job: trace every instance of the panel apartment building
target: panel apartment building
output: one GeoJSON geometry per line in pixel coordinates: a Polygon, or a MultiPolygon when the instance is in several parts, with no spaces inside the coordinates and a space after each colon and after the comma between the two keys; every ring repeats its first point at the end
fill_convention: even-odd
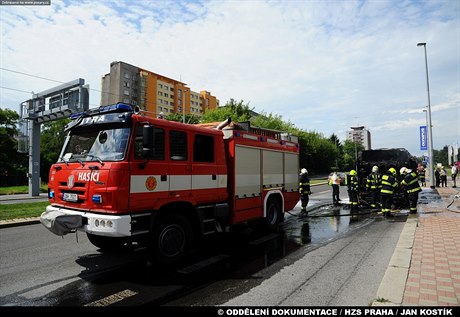
{"type": "Polygon", "coordinates": [[[371,134],[369,130],[367,130],[364,126],[361,126],[357,127],[351,127],[352,131],[347,131],[347,139],[352,141],[363,146],[365,150],[370,150],[371,148],[371,134]]]}
{"type": "Polygon", "coordinates": [[[192,91],[185,83],[164,76],[123,62],[115,61],[110,64],[110,72],[102,77],[101,88],[101,106],[113,104],[120,102],[138,106],[143,110],[157,114],[163,113],[165,116],[172,113],[191,114],[200,116],[207,111],[219,107],[219,100],[209,92],[204,90],[199,92],[192,91]]]}

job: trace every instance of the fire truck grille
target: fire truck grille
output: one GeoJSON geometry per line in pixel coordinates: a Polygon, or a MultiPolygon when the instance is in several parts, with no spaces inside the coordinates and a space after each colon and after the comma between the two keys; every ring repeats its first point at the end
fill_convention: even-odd
{"type": "Polygon", "coordinates": [[[68,182],[60,182],[59,185],[58,193],[56,193],[59,198],[60,196],[62,200],[75,203],[82,203],[86,201],[87,199],[86,195],[87,187],[86,189],[86,184],[81,182],[76,182],[71,189],[68,188],[67,183],[68,182]]]}

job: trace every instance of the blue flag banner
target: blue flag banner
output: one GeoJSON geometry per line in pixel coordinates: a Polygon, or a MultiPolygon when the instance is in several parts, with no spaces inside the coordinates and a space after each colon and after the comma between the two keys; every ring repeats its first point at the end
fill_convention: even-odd
{"type": "Polygon", "coordinates": [[[420,150],[427,150],[427,126],[420,126],[420,150]]]}

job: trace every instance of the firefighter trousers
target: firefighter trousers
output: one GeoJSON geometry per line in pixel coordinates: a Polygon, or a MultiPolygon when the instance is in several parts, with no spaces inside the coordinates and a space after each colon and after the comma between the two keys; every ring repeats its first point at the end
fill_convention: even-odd
{"type": "Polygon", "coordinates": [[[381,197],[382,212],[384,215],[388,215],[390,214],[393,202],[393,195],[382,194],[381,197]]]}
{"type": "Polygon", "coordinates": [[[357,191],[353,190],[348,190],[348,191],[350,206],[351,209],[356,209],[358,206],[358,198],[357,191]]]}
{"type": "Polygon", "coordinates": [[[374,189],[372,190],[371,191],[371,207],[374,208],[378,207],[380,203],[380,189],[374,189]]]}
{"type": "Polygon", "coordinates": [[[301,198],[300,196],[301,202],[301,211],[305,211],[309,201],[309,195],[307,194],[301,194],[301,198]]]}
{"type": "Polygon", "coordinates": [[[413,213],[417,213],[418,194],[418,193],[419,192],[412,192],[414,193],[409,193],[408,196],[409,203],[410,213],[415,214],[413,213]]]}

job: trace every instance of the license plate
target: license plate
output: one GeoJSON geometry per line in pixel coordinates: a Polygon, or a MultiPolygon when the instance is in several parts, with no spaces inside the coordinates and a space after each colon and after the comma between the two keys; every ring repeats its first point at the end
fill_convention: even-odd
{"type": "Polygon", "coordinates": [[[72,193],[64,193],[63,195],[63,199],[64,201],[77,202],[78,200],[78,194],[72,193]]]}

